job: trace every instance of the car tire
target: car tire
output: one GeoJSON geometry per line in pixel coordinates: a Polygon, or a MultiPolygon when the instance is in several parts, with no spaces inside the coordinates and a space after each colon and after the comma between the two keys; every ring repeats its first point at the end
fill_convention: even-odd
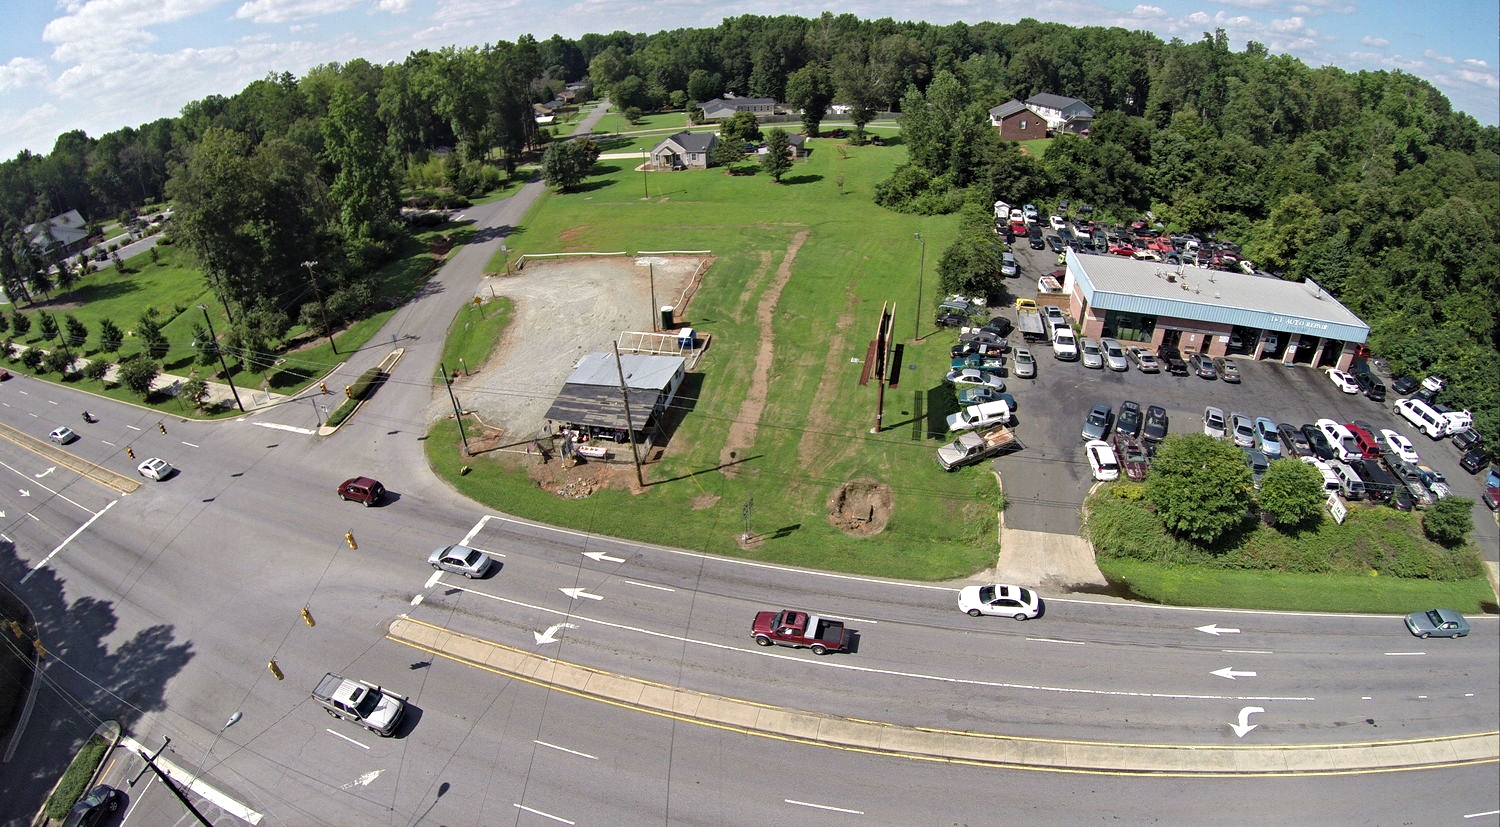
{"type": "Polygon", "coordinates": [[[440,566],[436,564],[432,564],[431,567],[435,570],[441,570],[440,566]]]}
{"type": "Polygon", "coordinates": [[[768,647],[774,643],[767,637],[762,635],[755,636],[755,641],[758,645],[768,647]]]}
{"type": "Polygon", "coordinates": [[[1017,614],[1013,616],[1016,621],[1024,621],[1028,619],[1028,616],[1024,614],[1017,614]]]}
{"type": "Polygon", "coordinates": [[[972,617],[978,617],[982,616],[982,612],[976,608],[972,608],[967,611],[968,615],[972,617]]]}
{"type": "Polygon", "coordinates": [[[815,644],[810,647],[813,654],[821,656],[827,654],[828,650],[826,646],[819,644],[815,644]]]}
{"type": "Polygon", "coordinates": [[[325,712],[331,717],[338,718],[340,717],[336,712],[330,709],[325,708],[325,712]]]}
{"type": "Polygon", "coordinates": [[[1466,635],[1462,633],[1452,636],[1456,639],[1465,637],[1466,635]]]}
{"type": "Polygon", "coordinates": [[[339,495],[341,501],[348,502],[349,498],[343,494],[341,492],[339,495]]]}
{"type": "Polygon", "coordinates": [[[476,576],[470,572],[466,572],[462,575],[467,579],[472,579],[476,576]]]}
{"type": "Polygon", "coordinates": [[[372,499],[366,499],[362,504],[366,508],[370,507],[374,504],[372,499]]]}
{"type": "Polygon", "coordinates": [[[1422,639],[1426,639],[1430,638],[1430,633],[1424,632],[1417,636],[1422,639]]]}

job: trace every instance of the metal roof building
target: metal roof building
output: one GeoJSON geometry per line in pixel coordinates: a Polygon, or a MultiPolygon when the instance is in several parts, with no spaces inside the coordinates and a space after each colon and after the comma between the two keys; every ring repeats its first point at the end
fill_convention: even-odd
{"type": "Polygon", "coordinates": [[[621,391],[621,371],[627,389],[630,411],[629,428],[635,431],[637,444],[649,445],[685,375],[685,358],[678,356],[631,354],[620,354],[618,369],[613,354],[596,352],[583,355],[568,378],[547,413],[548,419],[561,424],[563,428],[576,430],[622,442],[628,441],[625,407],[621,391]]]}
{"type": "Polygon", "coordinates": [[[1370,327],[1314,282],[1293,282],[1266,275],[1255,275],[1104,255],[1081,255],[1068,251],[1065,290],[1073,317],[1079,321],[1085,337],[1107,337],[1223,356],[1234,341],[1255,358],[1278,358],[1285,362],[1345,368],[1353,357],[1353,346],[1367,341],[1370,327]]]}

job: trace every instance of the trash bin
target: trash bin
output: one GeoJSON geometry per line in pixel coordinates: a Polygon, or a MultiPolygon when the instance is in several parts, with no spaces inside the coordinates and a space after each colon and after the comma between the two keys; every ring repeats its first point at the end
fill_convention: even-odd
{"type": "Polygon", "coordinates": [[[696,344],[696,334],[692,327],[684,327],[678,333],[678,345],[680,350],[691,350],[695,348],[696,344]]]}
{"type": "Polygon", "coordinates": [[[674,306],[660,306],[660,324],[662,330],[671,330],[676,326],[673,319],[675,310],[674,306]]]}

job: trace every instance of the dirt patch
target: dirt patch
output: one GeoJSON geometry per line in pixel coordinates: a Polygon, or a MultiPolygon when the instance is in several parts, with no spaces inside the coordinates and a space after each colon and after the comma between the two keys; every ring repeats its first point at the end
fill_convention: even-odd
{"type": "Polygon", "coordinates": [[[704,493],[694,497],[690,500],[690,504],[693,510],[703,510],[714,507],[721,499],[719,495],[715,494],[704,493]]]}
{"type": "Polygon", "coordinates": [[[780,294],[790,279],[792,263],[810,232],[804,229],[795,233],[777,270],[774,279],[765,292],[757,306],[757,321],[761,336],[749,387],[744,400],[721,450],[720,463],[724,476],[733,477],[737,470],[733,464],[738,456],[753,446],[757,431],[757,424],[761,419],[769,391],[769,376],[774,358],[774,338],[771,333],[780,294]]]}
{"type": "Polygon", "coordinates": [[[830,522],[845,533],[857,536],[871,536],[881,533],[887,525],[893,508],[893,494],[889,486],[873,479],[863,478],[847,482],[835,489],[828,502],[828,510],[830,522]]]}

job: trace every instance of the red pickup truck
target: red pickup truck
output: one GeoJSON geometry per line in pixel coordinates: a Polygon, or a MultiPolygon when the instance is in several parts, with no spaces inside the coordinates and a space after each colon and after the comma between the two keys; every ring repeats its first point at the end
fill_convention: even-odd
{"type": "Polygon", "coordinates": [[[760,646],[780,645],[798,648],[808,648],[818,655],[847,650],[853,633],[844,627],[842,621],[830,620],[807,612],[792,610],[782,610],[778,612],[762,611],[757,613],[752,628],[752,636],[760,646]]]}

